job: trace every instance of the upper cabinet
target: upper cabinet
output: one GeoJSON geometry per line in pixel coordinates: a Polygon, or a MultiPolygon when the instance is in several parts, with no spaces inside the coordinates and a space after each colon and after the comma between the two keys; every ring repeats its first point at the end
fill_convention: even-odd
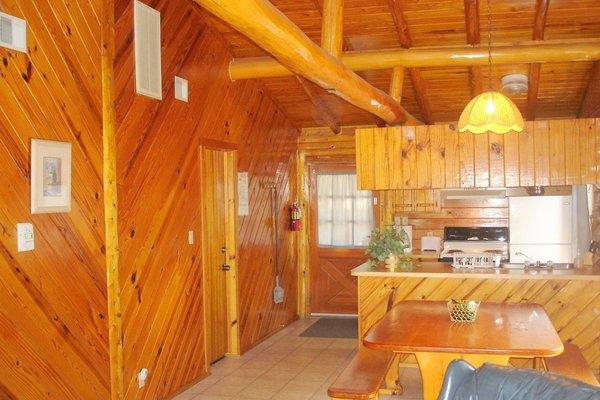
{"type": "Polygon", "coordinates": [[[580,119],[575,120],[528,121],[523,132],[502,135],[461,133],[452,125],[414,126],[360,129],[356,129],[356,151],[358,184],[360,188],[372,190],[491,187],[546,186],[600,183],[600,119],[580,119]]]}

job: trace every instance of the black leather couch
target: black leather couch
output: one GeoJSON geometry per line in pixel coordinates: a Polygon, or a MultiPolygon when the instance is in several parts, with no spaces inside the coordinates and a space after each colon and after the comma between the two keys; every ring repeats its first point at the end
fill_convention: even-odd
{"type": "Polygon", "coordinates": [[[446,371],[442,388],[438,400],[498,400],[503,399],[522,400],[600,400],[600,388],[572,379],[541,371],[486,364],[476,369],[463,360],[453,360],[446,371]]]}

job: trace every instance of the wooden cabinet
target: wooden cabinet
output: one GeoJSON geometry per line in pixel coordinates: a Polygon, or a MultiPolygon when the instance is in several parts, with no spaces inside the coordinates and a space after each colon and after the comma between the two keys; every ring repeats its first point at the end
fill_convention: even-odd
{"type": "Polygon", "coordinates": [[[522,133],[511,132],[505,135],[459,133],[454,125],[416,126],[357,129],[355,135],[358,182],[360,188],[374,190],[492,187],[547,186],[600,183],[600,119],[581,119],[577,120],[528,121],[522,133]]]}

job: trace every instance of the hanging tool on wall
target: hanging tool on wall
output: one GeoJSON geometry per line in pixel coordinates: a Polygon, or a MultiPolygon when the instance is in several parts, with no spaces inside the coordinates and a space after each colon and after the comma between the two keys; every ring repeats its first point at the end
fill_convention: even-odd
{"type": "Polygon", "coordinates": [[[275,277],[275,285],[273,295],[273,300],[275,304],[279,304],[283,302],[284,298],[284,289],[280,285],[279,253],[279,229],[278,217],[277,194],[277,189],[275,183],[269,185],[271,197],[271,214],[273,222],[273,243],[275,255],[274,254],[275,277]]]}

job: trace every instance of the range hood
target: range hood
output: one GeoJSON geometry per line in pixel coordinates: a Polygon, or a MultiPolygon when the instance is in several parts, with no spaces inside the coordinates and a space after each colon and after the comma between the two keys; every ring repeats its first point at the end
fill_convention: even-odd
{"type": "Polygon", "coordinates": [[[485,188],[480,189],[441,189],[441,196],[443,200],[471,200],[478,199],[482,200],[495,199],[504,199],[506,196],[506,189],[503,188],[499,189],[485,188]]]}

